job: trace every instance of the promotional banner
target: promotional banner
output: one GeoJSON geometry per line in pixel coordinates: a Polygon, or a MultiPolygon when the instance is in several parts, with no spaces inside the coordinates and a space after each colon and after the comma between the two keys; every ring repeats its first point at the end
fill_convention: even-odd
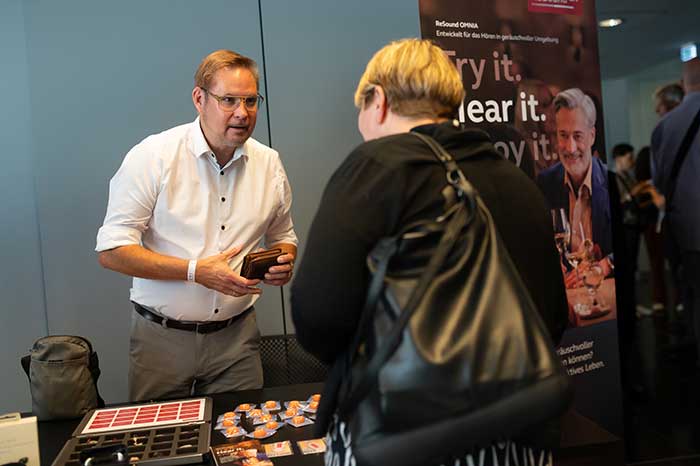
{"type": "Polygon", "coordinates": [[[616,319],[617,315],[611,225],[611,214],[605,151],[595,8],[594,0],[495,0],[487,2],[468,2],[453,0],[419,0],[422,37],[434,40],[456,64],[465,86],[466,97],[458,116],[463,123],[486,130],[503,156],[517,165],[540,187],[549,205],[556,245],[559,251],[569,305],[560,311],[568,316],[569,325],[557,350],[575,386],[575,403],[563,422],[562,447],[614,441],[623,435],[616,319]]]}

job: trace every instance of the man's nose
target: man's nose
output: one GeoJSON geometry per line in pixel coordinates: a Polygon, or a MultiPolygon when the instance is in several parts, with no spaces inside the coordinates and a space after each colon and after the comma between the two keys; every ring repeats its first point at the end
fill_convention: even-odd
{"type": "Polygon", "coordinates": [[[242,101],[234,111],[234,116],[238,119],[244,119],[248,117],[250,112],[246,106],[244,101],[242,101]]]}
{"type": "Polygon", "coordinates": [[[576,142],[573,137],[571,137],[567,139],[566,143],[566,147],[569,152],[574,153],[576,150],[576,142]]]}

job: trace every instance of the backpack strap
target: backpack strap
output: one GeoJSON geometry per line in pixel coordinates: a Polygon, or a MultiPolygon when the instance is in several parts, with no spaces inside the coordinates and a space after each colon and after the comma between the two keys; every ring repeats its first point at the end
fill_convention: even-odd
{"type": "Polygon", "coordinates": [[[102,397],[100,396],[97,384],[97,381],[102,371],[99,368],[99,361],[98,356],[96,352],[92,351],[89,358],[88,368],[91,374],[95,388],[95,390],[97,401],[97,407],[102,408],[106,405],[102,397]]]}
{"type": "Polygon", "coordinates": [[[31,384],[30,371],[30,367],[31,357],[30,355],[26,355],[20,359],[21,365],[31,384]]]}

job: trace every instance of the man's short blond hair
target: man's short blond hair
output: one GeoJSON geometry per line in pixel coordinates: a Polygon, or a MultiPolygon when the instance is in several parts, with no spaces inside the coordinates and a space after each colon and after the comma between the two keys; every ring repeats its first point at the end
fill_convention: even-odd
{"type": "Polygon", "coordinates": [[[214,75],[221,69],[228,69],[241,68],[248,69],[253,75],[256,85],[259,89],[259,74],[256,62],[252,59],[230,50],[222,49],[211,53],[204,58],[198,67],[195,74],[194,79],[195,86],[202,88],[207,89],[211,86],[214,75]]]}
{"type": "Polygon", "coordinates": [[[405,39],[391,42],[376,53],[369,62],[355,92],[354,102],[360,109],[372,100],[375,88],[379,86],[383,89],[387,99],[389,109],[395,114],[406,117],[454,117],[465,96],[465,92],[458,72],[455,66],[441,49],[430,41],[417,39],[405,39]]]}

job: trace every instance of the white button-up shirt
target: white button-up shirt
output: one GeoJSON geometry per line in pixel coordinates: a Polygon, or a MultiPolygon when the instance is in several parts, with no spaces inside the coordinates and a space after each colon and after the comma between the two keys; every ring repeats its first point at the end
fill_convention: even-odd
{"type": "MultiPolygon", "coordinates": [[[[221,168],[202,133],[198,117],[194,122],[176,127],[148,137],[128,152],[121,166],[110,182],[108,206],[103,226],[98,230],[96,251],[103,251],[126,245],[141,245],[152,252],[187,259],[199,259],[223,252],[240,244],[243,250],[229,263],[234,270],[240,270],[244,256],[258,247],[263,240],[266,246],[279,243],[298,244],[291,217],[291,189],[278,152],[250,138],[236,150],[233,159],[221,168]]],[[[243,312],[257,300],[257,294],[237,298],[214,291],[193,282],[143,279],[134,277],[130,296],[132,301],[151,308],[172,319],[194,321],[223,320],[243,312]]]]}

